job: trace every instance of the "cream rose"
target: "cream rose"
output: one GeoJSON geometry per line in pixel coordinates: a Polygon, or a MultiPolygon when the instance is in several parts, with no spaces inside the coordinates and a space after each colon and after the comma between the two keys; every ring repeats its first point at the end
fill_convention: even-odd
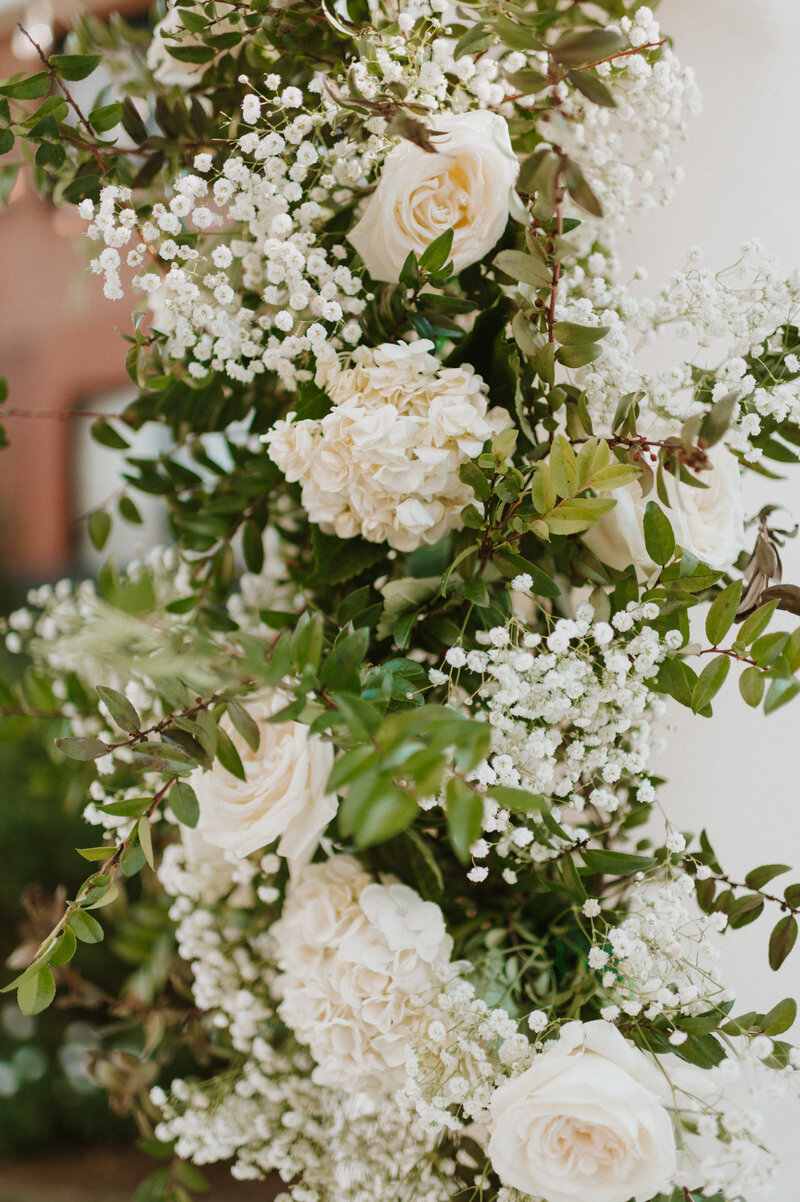
{"type": "Polygon", "coordinates": [[[332,1087],[381,1093],[402,1087],[413,1035],[420,1036],[430,1021],[425,1003],[456,970],[450,964],[452,945],[439,906],[423,900],[415,891],[389,877],[379,884],[352,857],[337,854],[325,863],[310,865],[289,890],[281,919],[271,929],[278,951],[280,1015],[300,1041],[307,1044],[318,1066],[314,1080],[332,1087]]]}
{"type": "MultiPolygon", "coordinates": [[[[713,568],[728,569],[745,545],[744,509],[738,460],[720,444],[709,451],[713,470],[700,473],[699,477],[708,488],[696,488],[679,482],[668,473],[665,478],[670,507],[666,512],[679,545],[713,568]]],[[[647,553],[643,530],[643,519],[647,503],[653,496],[643,497],[639,482],[615,491],[616,507],[583,536],[584,542],[601,560],[612,568],[621,569],[632,563],[644,576],[657,567],[647,553]]]]}
{"type": "Polygon", "coordinates": [[[671,1121],[661,1099],[666,1095],[665,1078],[653,1062],[627,1042],[617,1029],[600,1020],[587,1023],[571,1022],[562,1028],[558,1041],[545,1049],[527,1072],[497,1088],[491,1103],[489,1158],[502,1183],[551,1202],[645,1202],[668,1185],[677,1167],[676,1145],[671,1121]]]}
{"type": "Polygon", "coordinates": [[[215,762],[211,770],[194,772],[190,779],[201,808],[196,831],[206,843],[244,857],[279,840],[276,851],[287,859],[293,877],[310,861],[321,834],[337,811],[337,799],[325,792],[334,757],[332,746],[308,732],[307,726],[296,722],[270,723],[268,719],[286,703],[280,693],[248,699],[246,707],[261,731],[258,750],[252,751],[225,716],[220,724],[236,745],[247,777],[243,782],[215,762]]]}
{"type": "Polygon", "coordinates": [[[432,138],[437,152],[429,153],[409,141],[403,141],[387,155],[376,191],[367,202],[361,218],[348,237],[375,280],[397,281],[408,252],[421,253],[435,238],[452,226],[454,234],[451,256],[455,272],[482,258],[497,243],[507,224],[511,194],[520,166],[512,149],[505,119],[486,110],[461,114],[436,115],[431,128],[445,136],[432,138]]]}

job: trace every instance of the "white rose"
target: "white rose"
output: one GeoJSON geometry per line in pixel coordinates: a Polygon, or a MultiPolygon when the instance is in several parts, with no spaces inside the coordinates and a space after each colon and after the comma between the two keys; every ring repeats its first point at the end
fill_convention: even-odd
{"type": "Polygon", "coordinates": [[[441,910],[404,885],[387,878],[379,885],[352,856],[336,855],[325,863],[309,865],[289,890],[281,919],[270,929],[278,950],[280,1015],[301,1042],[307,1044],[318,1066],[313,1077],[323,1086],[380,1093],[402,1087],[413,1035],[419,1037],[430,1021],[426,1002],[456,970],[450,963],[452,940],[447,933],[441,910]]]}
{"type": "Polygon", "coordinates": [[[438,236],[452,227],[454,234],[451,256],[455,272],[482,258],[498,241],[508,221],[511,194],[520,166],[511,146],[507,125],[501,116],[484,111],[434,117],[433,129],[446,136],[432,138],[437,153],[428,152],[406,140],[392,150],[384,162],[378,187],[366,204],[363,215],[348,237],[374,279],[396,282],[409,251],[419,254],[438,236]]]}
{"type": "Polygon", "coordinates": [[[334,757],[332,746],[308,732],[308,727],[297,722],[271,723],[267,720],[285,704],[286,699],[278,693],[248,699],[245,706],[259,726],[260,744],[253,752],[225,716],[220,724],[231,738],[241,758],[247,780],[241,781],[216,762],[209,771],[198,770],[189,778],[199,801],[200,815],[196,830],[205,842],[244,857],[279,840],[277,850],[288,862],[293,876],[310,861],[322,832],[338,810],[336,798],[325,792],[334,757]]]}
{"type": "MultiPolygon", "coordinates": [[[[729,568],[745,545],[744,512],[739,463],[724,446],[718,445],[708,451],[713,470],[700,472],[697,477],[708,487],[699,489],[679,482],[670,474],[664,475],[671,508],[665,510],[675,534],[676,542],[712,568],[721,569],[729,568]]],[[[643,497],[639,482],[615,491],[616,507],[583,536],[584,542],[601,560],[612,568],[621,569],[632,563],[642,575],[647,575],[657,567],[646,551],[643,529],[643,520],[647,503],[653,496],[643,497]]]]}
{"type": "Polygon", "coordinates": [[[653,1062],[626,1041],[617,1029],[601,1020],[587,1023],[573,1022],[562,1027],[559,1040],[545,1050],[526,1072],[496,1089],[491,1104],[489,1158],[502,1183],[551,1202],[645,1202],[668,1185],[678,1165],[672,1123],[661,1099],[667,1094],[665,1078],[653,1062]]]}

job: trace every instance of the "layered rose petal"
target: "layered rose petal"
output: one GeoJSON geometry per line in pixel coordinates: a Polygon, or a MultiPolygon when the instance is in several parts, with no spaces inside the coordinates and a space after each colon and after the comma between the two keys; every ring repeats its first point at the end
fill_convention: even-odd
{"type": "Polygon", "coordinates": [[[499,241],[508,220],[511,193],[520,168],[510,142],[507,125],[501,116],[484,111],[460,114],[437,115],[432,122],[436,153],[427,152],[409,141],[403,141],[391,151],[384,162],[378,187],[366,205],[362,217],[349,236],[374,280],[397,281],[404,262],[410,251],[419,254],[437,237],[452,227],[454,234],[451,255],[455,272],[482,258],[499,241]]]}
{"type": "Polygon", "coordinates": [[[242,781],[215,762],[211,770],[195,772],[190,779],[197,795],[200,809],[197,831],[207,843],[242,857],[278,841],[277,852],[286,858],[294,875],[311,859],[322,832],[337,812],[337,800],[326,792],[326,784],[333,762],[333,747],[310,733],[305,725],[293,722],[271,724],[268,719],[285,704],[285,699],[278,693],[247,700],[247,708],[259,726],[260,744],[253,752],[225,716],[221,724],[239,752],[246,778],[242,781]]]}
{"type": "Polygon", "coordinates": [[[676,1169],[676,1146],[671,1120],[663,1104],[665,1080],[651,1060],[627,1042],[619,1031],[604,1022],[570,1023],[563,1027],[559,1041],[549,1046],[526,1072],[498,1088],[491,1103],[490,1160],[501,1181],[526,1193],[555,1202],[644,1202],[666,1187],[676,1169]]]}

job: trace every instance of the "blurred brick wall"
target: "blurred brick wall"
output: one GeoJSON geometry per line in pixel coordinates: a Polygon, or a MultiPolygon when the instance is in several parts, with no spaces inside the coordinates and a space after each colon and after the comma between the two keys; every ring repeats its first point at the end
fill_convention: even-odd
{"type": "MultiPolygon", "coordinates": [[[[117,331],[130,329],[130,304],[104,300],[100,281],[86,271],[89,243],[79,237],[85,225],[71,210],[58,210],[36,197],[23,174],[8,208],[0,214],[0,375],[8,379],[7,417],[1,417],[12,445],[0,453],[0,572],[4,578],[28,583],[65,574],[73,565],[75,513],[69,475],[75,423],[84,419],[65,416],[97,394],[125,385],[124,346],[117,331]],[[17,416],[13,411],[24,411],[32,416],[17,416]],[[52,416],[33,416],[38,411],[52,416]]],[[[15,20],[24,19],[23,10],[0,14],[0,78],[37,69],[34,63],[13,58],[10,39],[15,20]]],[[[138,0],[134,3],[89,5],[98,14],[115,8],[127,17],[148,8],[138,0]]],[[[56,5],[60,36],[69,13],[79,11],[81,6],[68,1],[56,5]]]]}

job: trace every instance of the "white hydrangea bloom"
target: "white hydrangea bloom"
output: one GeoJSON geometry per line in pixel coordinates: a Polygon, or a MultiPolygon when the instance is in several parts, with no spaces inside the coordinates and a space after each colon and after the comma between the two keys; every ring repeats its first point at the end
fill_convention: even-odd
{"type": "Polygon", "coordinates": [[[292,482],[301,482],[303,503],[311,521],[345,539],[359,534],[371,542],[386,541],[397,550],[410,551],[424,543],[434,543],[448,531],[461,526],[460,510],[473,499],[472,489],[458,478],[461,465],[481,452],[484,442],[511,424],[511,417],[501,408],[488,409],[486,385],[469,365],[446,368],[431,354],[433,343],[424,339],[415,343],[384,344],[374,349],[358,348],[352,367],[325,371],[325,384],[334,406],[323,419],[293,422],[291,414],[264,437],[270,456],[292,482]]]}
{"type": "Polygon", "coordinates": [[[272,928],[280,973],[275,986],[282,998],[278,1012],[300,1041],[307,1044],[318,1066],[314,1078],[324,1085],[381,1092],[405,1083],[405,1065],[413,1035],[427,1029],[431,1019],[427,1004],[453,970],[450,965],[452,946],[439,906],[425,901],[410,888],[389,879],[379,885],[353,857],[338,854],[323,864],[310,865],[288,894],[281,919],[272,928]]]}

